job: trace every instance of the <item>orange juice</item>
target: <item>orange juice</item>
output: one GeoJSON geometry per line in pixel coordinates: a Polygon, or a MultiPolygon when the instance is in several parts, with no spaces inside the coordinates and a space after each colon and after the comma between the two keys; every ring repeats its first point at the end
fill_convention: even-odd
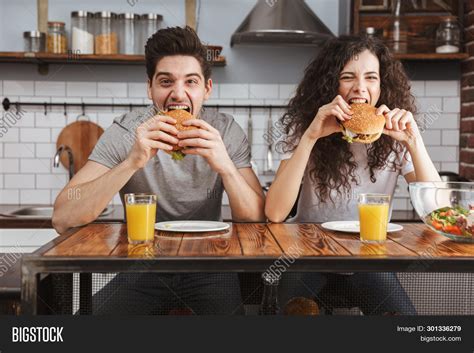
{"type": "Polygon", "coordinates": [[[128,238],[130,243],[138,243],[150,241],[153,241],[154,235],[154,228],[156,213],[156,203],[146,204],[139,204],[126,204],[126,210],[127,226],[128,238]]]}
{"type": "Polygon", "coordinates": [[[386,240],[387,232],[389,205],[388,203],[379,203],[375,204],[358,204],[360,225],[360,237],[361,241],[374,242],[382,242],[386,240]]]}

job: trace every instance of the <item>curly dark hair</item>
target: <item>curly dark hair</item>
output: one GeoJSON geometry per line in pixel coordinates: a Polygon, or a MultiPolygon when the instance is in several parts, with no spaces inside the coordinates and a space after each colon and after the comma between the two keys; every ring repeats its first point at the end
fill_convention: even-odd
{"type": "MultiPolygon", "coordinates": [[[[387,47],[380,40],[361,36],[340,36],[325,43],[316,57],[305,70],[304,78],[298,86],[294,97],[290,100],[287,111],[279,121],[286,134],[286,140],[279,143],[278,147],[281,152],[289,152],[295,150],[300,139],[315,117],[320,107],[331,102],[338,95],[339,79],[339,74],[347,63],[367,49],[378,58],[380,66],[381,93],[378,104],[385,104],[391,109],[398,108],[407,110],[415,114],[416,109],[408,78],[400,61],[394,58],[387,47]]],[[[318,140],[312,150],[308,166],[310,178],[314,182],[322,203],[329,199],[334,202],[329,191],[334,188],[340,196],[350,193],[350,182],[358,183],[354,173],[357,165],[350,150],[350,145],[342,139],[340,132],[318,140]]],[[[393,152],[398,154],[403,152],[403,146],[397,141],[386,135],[382,135],[377,141],[368,146],[368,163],[371,181],[376,182],[375,173],[376,169],[397,168],[396,162],[388,162],[388,156],[393,152]]]]}

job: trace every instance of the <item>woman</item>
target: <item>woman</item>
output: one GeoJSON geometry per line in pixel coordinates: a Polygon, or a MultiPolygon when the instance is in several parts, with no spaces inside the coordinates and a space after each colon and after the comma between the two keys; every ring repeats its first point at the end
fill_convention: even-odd
{"type": "MultiPolygon", "coordinates": [[[[408,79],[400,62],[394,59],[385,45],[379,40],[366,38],[344,36],[327,42],[317,57],[309,64],[286,113],[281,120],[287,135],[286,140],[280,143],[284,154],[275,179],[267,195],[265,211],[268,219],[273,222],[284,222],[297,198],[301,183],[302,187],[294,222],[322,222],[340,220],[357,220],[357,194],[362,193],[383,193],[393,195],[399,174],[403,175],[407,182],[441,180],[428,154],[413,115],[415,108],[408,79]],[[342,139],[340,122],[351,119],[350,103],[363,101],[377,107],[377,114],[384,114],[386,121],[384,134],[373,144],[349,143],[342,139]]],[[[387,312],[414,314],[415,310],[394,274],[361,273],[344,277],[359,300],[359,306],[365,314],[379,314],[387,312]]],[[[285,300],[292,296],[316,296],[328,277],[318,273],[300,274],[294,286],[283,285],[287,291],[285,300]]]]}

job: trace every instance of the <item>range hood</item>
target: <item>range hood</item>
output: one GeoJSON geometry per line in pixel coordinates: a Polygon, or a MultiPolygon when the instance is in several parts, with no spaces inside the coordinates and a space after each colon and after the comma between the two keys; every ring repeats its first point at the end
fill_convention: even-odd
{"type": "Polygon", "coordinates": [[[303,0],[258,0],[258,2],[232,36],[231,41],[231,46],[239,44],[273,44],[296,45],[316,45],[325,40],[335,36],[329,29],[314,13],[303,0]]]}

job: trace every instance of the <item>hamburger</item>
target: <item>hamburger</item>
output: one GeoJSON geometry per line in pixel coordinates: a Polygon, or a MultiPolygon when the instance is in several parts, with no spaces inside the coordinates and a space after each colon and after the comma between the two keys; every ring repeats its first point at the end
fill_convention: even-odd
{"type": "MultiPolygon", "coordinates": [[[[165,112],[162,114],[169,116],[173,118],[177,121],[175,125],[178,131],[183,131],[196,129],[198,127],[192,126],[185,126],[181,124],[187,120],[194,119],[193,115],[187,111],[182,109],[173,109],[165,112]]],[[[177,145],[173,145],[173,150],[165,152],[171,155],[173,160],[182,160],[186,155],[182,152],[183,148],[177,145]]]]}
{"type": "Polygon", "coordinates": [[[385,125],[385,117],[382,115],[376,115],[376,108],[368,103],[363,103],[358,100],[354,100],[355,102],[351,103],[351,107],[353,114],[351,119],[341,123],[341,126],[343,137],[348,143],[356,142],[368,144],[373,142],[380,138],[385,125]]]}

